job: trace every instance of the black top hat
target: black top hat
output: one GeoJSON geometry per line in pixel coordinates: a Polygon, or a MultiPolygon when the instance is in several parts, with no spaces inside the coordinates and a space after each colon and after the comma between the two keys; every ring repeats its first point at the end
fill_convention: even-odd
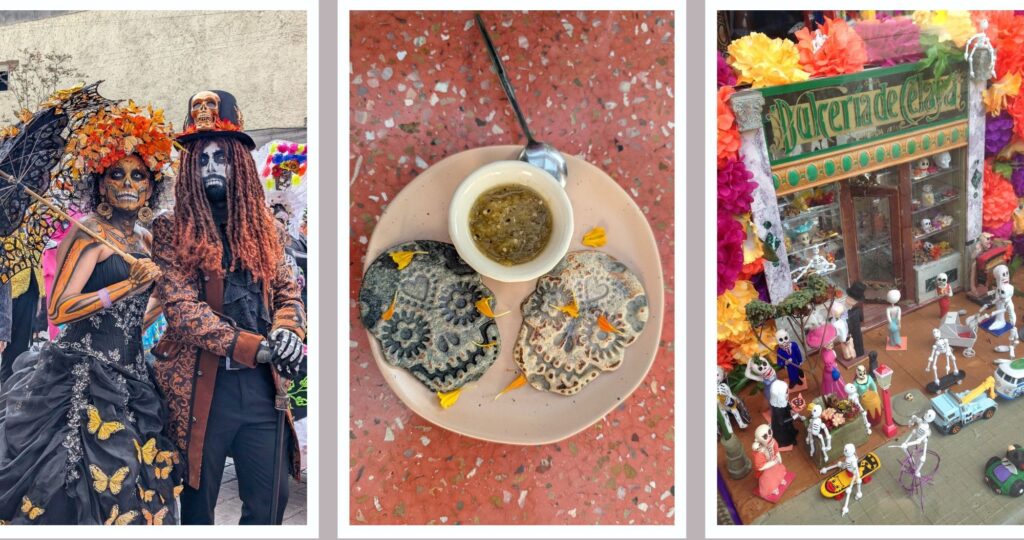
{"type": "Polygon", "coordinates": [[[860,281],[856,281],[848,287],[846,291],[848,296],[855,299],[859,301],[864,301],[865,297],[866,285],[860,281]]]}
{"type": "Polygon", "coordinates": [[[179,144],[206,138],[225,137],[233,138],[245,144],[250,151],[255,149],[255,144],[252,138],[244,132],[244,119],[235,98],[231,93],[220,90],[200,91],[190,97],[183,131],[175,136],[179,144]],[[207,102],[205,106],[199,100],[207,102]],[[212,111],[215,106],[216,110],[212,111]]]}

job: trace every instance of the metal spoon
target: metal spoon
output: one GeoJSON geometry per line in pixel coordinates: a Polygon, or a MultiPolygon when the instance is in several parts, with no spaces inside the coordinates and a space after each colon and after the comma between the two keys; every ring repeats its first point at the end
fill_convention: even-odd
{"type": "Polygon", "coordinates": [[[544,170],[553,176],[564,189],[568,172],[566,160],[558,150],[548,144],[540,142],[534,139],[518,103],[513,89],[480,15],[476,14],[475,19],[484,39],[500,80],[502,86],[527,139],[527,144],[518,156],[519,160],[524,161],[544,170]]]}

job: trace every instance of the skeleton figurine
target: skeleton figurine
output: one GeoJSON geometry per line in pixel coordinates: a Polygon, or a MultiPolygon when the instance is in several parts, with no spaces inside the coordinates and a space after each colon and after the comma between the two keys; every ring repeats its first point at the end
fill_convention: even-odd
{"type": "Polygon", "coordinates": [[[948,275],[945,273],[941,273],[936,276],[936,293],[939,298],[938,302],[940,314],[940,319],[944,319],[949,310],[950,302],[953,295],[952,287],[948,284],[948,275]]]}
{"type": "Polygon", "coordinates": [[[939,329],[933,329],[932,334],[935,341],[926,366],[926,372],[933,371],[935,386],[939,386],[938,370],[936,365],[939,355],[945,355],[946,359],[946,375],[951,374],[950,365],[952,362],[952,372],[955,373],[959,372],[956,363],[955,357],[950,346],[948,339],[942,337],[939,329]]]}
{"type": "Polygon", "coordinates": [[[745,375],[748,379],[763,383],[765,400],[769,400],[770,396],[770,385],[778,378],[775,370],[768,361],[758,354],[746,364],[745,375]]]}
{"type": "Polygon", "coordinates": [[[821,420],[822,408],[820,404],[812,403],[810,407],[811,413],[811,417],[807,425],[807,432],[806,441],[809,448],[810,456],[814,457],[815,449],[814,437],[818,439],[824,459],[824,461],[828,461],[828,452],[831,448],[831,435],[823,420],[821,420]]]}
{"type": "Polygon", "coordinates": [[[796,342],[792,341],[787,331],[781,329],[776,333],[777,349],[776,347],[777,359],[777,364],[779,368],[785,367],[788,375],[790,387],[802,387],[804,382],[804,373],[801,367],[804,360],[800,346],[796,342]]]}
{"type": "Polygon", "coordinates": [[[734,394],[729,386],[725,381],[725,370],[719,365],[717,375],[717,387],[718,407],[724,419],[729,423],[729,416],[731,415],[740,429],[745,429],[748,425],[744,420],[741,412],[739,408],[739,400],[734,394]]]}
{"type": "Polygon", "coordinates": [[[753,466],[758,480],[757,495],[771,502],[777,502],[790,483],[793,477],[782,463],[782,457],[778,443],[774,438],[772,429],[767,425],[762,424],[755,429],[753,447],[753,466]]]}
{"type": "Polygon", "coordinates": [[[847,394],[847,399],[859,408],[865,424],[867,434],[871,435],[872,431],[865,407],[861,404],[856,385],[852,383],[847,383],[845,386],[845,390],[847,394]]]}
{"type": "Polygon", "coordinates": [[[995,76],[996,52],[991,42],[985,32],[989,24],[987,19],[982,19],[979,24],[979,33],[972,36],[966,43],[964,59],[969,63],[969,74],[972,79],[976,76],[974,66],[975,58],[975,54],[983,51],[982,58],[984,63],[984,51],[990,56],[987,74],[981,73],[987,80],[995,76]]]}
{"type": "Polygon", "coordinates": [[[837,343],[840,353],[844,359],[849,360],[856,358],[856,353],[852,337],[850,335],[848,321],[846,315],[846,308],[844,302],[835,302],[830,309],[830,321],[836,332],[835,342],[837,343]]]}
{"type": "Polygon", "coordinates": [[[820,469],[820,474],[825,474],[829,471],[838,468],[846,471],[850,476],[850,482],[845,494],[845,501],[842,513],[843,517],[849,513],[849,504],[851,491],[856,487],[857,491],[855,497],[859,501],[862,497],[862,479],[859,466],[859,460],[856,454],[856,448],[854,444],[849,443],[844,446],[843,453],[844,457],[834,465],[820,469]]]}
{"type": "Polygon", "coordinates": [[[992,272],[996,277],[997,283],[995,293],[995,300],[991,303],[986,303],[979,312],[984,312],[989,306],[996,308],[992,313],[993,322],[989,325],[988,330],[992,332],[996,332],[1004,329],[1008,323],[1011,328],[1015,327],[1016,320],[1015,309],[1012,300],[1014,292],[1014,287],[1008,283],[1008,277],[1003,278],[1001,275],[996,273],[1001,268],[1005,269],[1005,265],[1000,265],[992,272]]]}
{"type": "Polygon", "coordinates": [[[924,418],[912,415],[910,424],[914,426],[912,431],[904,442],[898,446],[906,453],[908,458],[911,457],[909,447],[920,445],[922,449],[919,461],[914,473],[916,477],[920,477],[922,469],[927,458],[927,449],[928,439],[931,434],[930,423],[935,420],[936,414],[934,410],[930,409],[924,413],[924,418]]]}
{"type": "Polygon", "coordinates": [[[886,316],[888,324],[889,334],[889,345],[897,348],[901,347],[901,325],[902,311],[898,304],[901,298],[901,292],[895,288],[887,292],[886,299],[890,303],[890,307],[886,308],[886,316]]]}

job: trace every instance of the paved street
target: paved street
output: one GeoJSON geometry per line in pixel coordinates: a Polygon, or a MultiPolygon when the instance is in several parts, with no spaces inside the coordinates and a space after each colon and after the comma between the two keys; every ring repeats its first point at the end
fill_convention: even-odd
{"type": "MultiPolygon", "coordinates": [[[[226,467],[216,510],[215,521],[217,525],[236,525],[241,515],[242,502],[238,494],[238,484],[233,461],[229,458],[226,467]]],[[[306,509],[307,505],[307,484],[295,482],[294,478],[290,478],[290,495],[283,522],[284,525],[305,525],[307,521],[306,509]]]]}
{"type": "MultiPolygon", "coordinates": [[[[971,525],[994,524],[1024,524],[1024,499],[994,494],[983,483],[984,464],[990,456],[1004,456],[1007,445],[1014,442],[1024,444],[1024,432],[1021,428],[1021,419],[1024,414],[1024,400],[1008,402],[999,399],[999,409],[992,419],[974,422],[955,435],[944,435],[934,430],[928,448],[937,452],[941,460],[934,484],[925,488],[925,508],[923,513],[916,500],[908,497],[898,483],[899,462],[904,453],[897,448],[880,447],[876,452],[882,460],[882,468],[872,476],[873,481],[863,487],[863,499],[850,501],[850,513],[845,517],[840,516],[843,502],[825,499],[816,488],[809,489],[773,508],[755,520],[754,524],[958,524],[971,525]]],[[[926,462],[925,473],[931,468],[931,462],[926,462]]]]}

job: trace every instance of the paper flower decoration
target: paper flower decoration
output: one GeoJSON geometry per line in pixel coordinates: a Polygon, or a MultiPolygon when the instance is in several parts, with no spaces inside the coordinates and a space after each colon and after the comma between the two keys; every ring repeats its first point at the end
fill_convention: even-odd
{"type": "Polygon", "coordinates": [[[751,207],[753,191],[758,185],[750,179],[754,176],[745,166],[741,158],[728,158],[718,170],[717,198],[719,211],[734,215],[748,213],[751,207]]]}
{"type": "Polygon", "coordinates": [[[736,77],[732,68],[728,63],[720,52],[717,52],[717,84],[719,88],[723,86],[734,86],[736,83],[736,77]]]}
{"type": "MultiPolygon", "coordinates": [[[[735,286],[721,294],[717,300],[717,338],[720,342],[729,342],[732,346],[733,359],[744,364],[753,356],[759,352],[763,355],[768,356],[763,347],[758,341],[746,318],[745,310],[747,305],[750,301],[758,299],[758,292],[750,281],[741,280],[735,282],[735,286]]],[[[761,332],[766,346],[773,348],[775,344],[775,330],[773,322],[768,324],[761,332]]]]}
{"type": "Polygon", "coordinates": [[[959,48],[964,47],[970,37],[977,33],[969,11],[950,11],[940,10],[938,11],[915,11],[912,16],[915,23],[925,32],[931,33],[937,36],[940,42],[951,41],[959,48]]]}
{"type": "Polygon", "coordinates": [[[997,116],[990,116],[986,117],[985,130],[985,156],[988,157],[998,154],[1010,141],[1013,134],[1014,124],[1014,120],[1010,117],[1009,113],[1004,111],[997,116]]]}
{"type": "Polygon", "coordinates": [[[987,112],[991,115],[996,115],[1000,114],[1007,103],[1007,97],[1017,97],[1021,84],[1021,75],[1018,73],[1011,73],[1004,76],[983,92],[983,100],[987,112]]]}
{"type": "Polygon", "coordinates": [[[1013,187],[1009,181],[992,168],[992,160],[986,160],[984,167],[983,204],[983,226],[985,230],[1001,237],[1007,237],[1008,233],[1004,236],[998,233],[1000,228],[1011,225],[1010,222],[1017,200],[1013,187]]]}
{"type": "Polygon", "coordinates": [[[858,22],[853,28],[864,42],[868,64],[886,66],[917,61],[921,56],[920,31],[910,18],[898,17],[858,22]]]}
{"type": "Polygon", "coordinates": [[[1024,139],[1024,95],[1008,99],[1009,105],[1006,110],[1012,118],[1014,122],[1013,130],[1015,135],[1019,138],[1024,139]]]}
{"type": "Polygon", "coordinates": [[[1016,195],[1018,199],[1024,197],[1024,155],[1017,154],[1013,158],[1013,167],[1010,181],[1013,186],[1016,195]]]}
{"type": "Polygon", "coordinates": [[[792,83],[807,80],[810,75],[800,67],[800,56],[795,45],[790,41],[778,38],[772,39],[762,33],[755,32],[733,41],[728,47],[731,65],[738,73],[737,79],[740,84],[749,84],[754,88],[758,88],[792,83]]]}
{"type": "Polygon", "coordinates": [[[818,77],[834,76],[862,71],[867,60],[867,54],[864,42],[843,19],[831,19],[826,17],[824,22],[812,33],[807,26],[796,33],[800,65],[813,76],[818,77]]]}
{"type": "Polygon", "coordinates": [[[100,174],[118,161],[133,154],[140,157],[148,169],[157,173],[171,164],[171,126],[166,123],[161,109],[146,108],[145,112],[130,100],[126,106],[111,106],[100,110],[70,136],[65,149],[68,154],[77,155],[70,169],[72,177],[76,179],[88,174],[100,174]]]}
{"type": "Polygon", "coordinates": [[[717,251],[718,259],[717,265],[718,269],[718,295],[732,288],[743,265],[743,250],[742,246],[745,239],[745,233],[741,224],[730,215],[719,212],[717,221],[718,237],[717,251]]]}
{"type": "Polygon", "coordinates": [[[997,52],[995,69],[997,78],[1000,79],[1010,73],[1024,73],[1024,18],[1009,11],[973,11],[972,18],[976,25],[982,20],[986,20],[989,26],[985,32],[997,52]]]}
{"type": "Polygon", "coordinates": [[[728,341],[717,341],[717,366],[722,367],[727,373],[733,369],[736,363],[734,356],[737,348],[736,344],[728,341]]]}
{"type": "Polygon", "coordinates": [[[731,87],[723,87],[718,90],[717,113],[717,164],[720,169],[728,160],[737,158],[740,145],[740,136],[735,121],[735,117],[729,102],[729,97],[736,91],[731,87]]]}

